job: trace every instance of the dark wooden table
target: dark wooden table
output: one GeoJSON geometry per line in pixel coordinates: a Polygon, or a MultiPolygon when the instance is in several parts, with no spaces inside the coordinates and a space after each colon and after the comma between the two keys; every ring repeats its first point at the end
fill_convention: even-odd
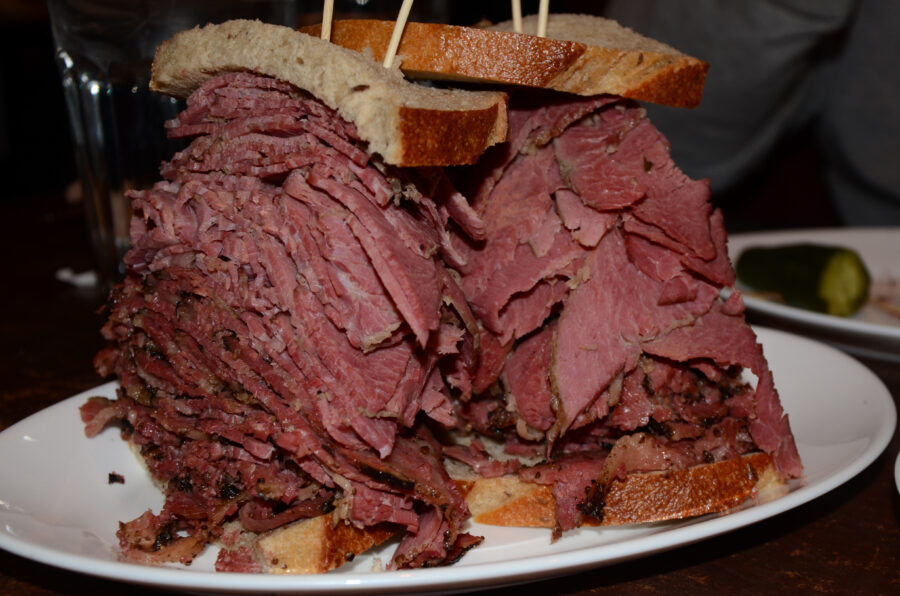
{"type": "MultiPolygon", "coordinates": [[[[900,594],[900,496],[894,483],[893,466],[900,444],[897,432],[887,450],[864,472],[834,491],[803,506],[747,528],[703,542],[634,561],[494,592],[502,594],[588,594],[611,593],[675,594],[837,593],[842,594],[900,594]]],[[[53,273],[68,265],[79,271],[91,267],[80,210],[55,197],[7,202],[0,207],[4,230],[0,237],[6,272],[0,298],[0,397],[0,430],[56,402],[101,383],[91,367],[92,356],[103,344],[98,334],[101,318],[97,311],[105,298],[99,290],[81,289],[56,281],[53,273]]],[[[0,550],[0,594],[22,595],[151,593],[144,589],[49,567],[0,550]]],[[[900,400],[900,366],[866,362],[888,385],[895,400],[900,400]]]]}

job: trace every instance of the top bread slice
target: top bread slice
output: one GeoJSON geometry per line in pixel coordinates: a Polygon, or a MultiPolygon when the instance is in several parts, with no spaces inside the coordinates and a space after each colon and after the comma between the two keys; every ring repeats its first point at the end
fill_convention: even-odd
{"type": "Polygon", "coordinates": [[[506,94],[496,92],[477,92],[429,88],[406,81],[398,70],[384,68],[370,58],[287,27],[246,20],[235,20],[180,32],[157,49],[152,69],[150,89],[181,98],[186,97],[208,79],[227,72],[248,71],[277,78],[309,92],[354,125],[371,152],[380,154],[386,163],[401,166],[442,166],[474,163],[486,148],[507,138],[506,94]]]}
{"type": "MultiPolygon", "coordinates": [[[[512,22],[505,22],[486,29],[427,23],[407,23],[398,50],[400,67],[409,77],[465,81],[489,82],[550,89],[581,95],[613,94],[638,100],[678,107],[695,108],[700,102],[709,65],[703,61],[686,55],[667,45],[643,36],[611,20],[595,16],[575,14],[551,14],[548,19],[547,37],[535,37],[537,18],[532,15],[523,19],[523,34],[513,33],[512,22]]],[[[394,25],[393,21],[363,20],[341,20],[333,22],[331,42],[360,52],[369,53],[377,60],[383,59],[394,25]]],[[[301,29],[318,36],[320,25],[301,29]]]]}

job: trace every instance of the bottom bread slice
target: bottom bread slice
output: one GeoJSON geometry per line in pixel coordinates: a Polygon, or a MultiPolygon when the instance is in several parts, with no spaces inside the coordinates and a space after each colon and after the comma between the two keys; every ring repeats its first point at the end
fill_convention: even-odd
{"type": "MultiPolygon", "coordinates": [[[[786,486],[767,453],[751,453],[740,458],[684,469],[630,474],[623,479],[614,479],[606,486],[602,496],[603,506],[596,517],[584,516],[584,526],[614,526],[665,521],[728,511],[751,499],[778,495],[786,486]]],[[[288,574],[313,574],[333,570],[392,537],[397,528],[378,526],[359,529],[329,514],[297,522],[262,535],[255,542],[254,549],[266,572],[288,574]]],[[[491,478],[456,479],[457,485],[465,497],[474,521],[485,525],[556,528],[556,503],[551,486],[526,482],[513,475],[491,478]]]]}
{"type": "Polygon", "coordinates": [[[350,561],[358,555],[384,542],[396,533],[396,529],[383,526],[375,526],[359,529],[344,521],[336,521],[330,513],[285,526],[261,536],[256,543],[256,547],[267,573],[286,574],[308,574],[321,573],[335,569],[350,561]]]}
{"type": "MultiPolygon", "coordinates": [[[[630,474],[623,479],[614,479],[604,488],[601,507],[596,507],[597,518],[586,516],[584,525],[601,525],[608,526],[634,524],[685,518],[726,511],[761,493],[773,491],[784,484],[769,455],[762,453],[751,453],[740,458],[676,470],[630,474]]],[[[474,521],[483,524],[503,526],[552,528],[556,526],[556,503],[551,486],[524,482],[514,475],[495,478],[481,478],[457,481],[464,493],[474,521]]]]}

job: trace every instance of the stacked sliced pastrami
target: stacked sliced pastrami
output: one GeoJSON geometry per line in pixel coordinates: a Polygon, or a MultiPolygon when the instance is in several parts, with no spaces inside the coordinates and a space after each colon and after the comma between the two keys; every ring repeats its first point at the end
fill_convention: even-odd
{"type": "Polygon", "coordinates": [[[666,141],[636,104],[609,96],[586,98],[524,93],[511,101],[509,144],[484,156],[469,195],[487,230],[484,242],[459,237],[456,248],[466,261],[459,269],[461,285],[482,327],[474,399],[459,404],[458,413],[473,429],[504,442],[507,453],[548,456],[547,464],[519,471],[524,480],[553,485],[560,530],[579,525],[586,495],[598,478],[624,477],[627,473],[688,467],[733,458],[757,448],[770,454],[783,477],[796,477],[803,471],[791,432],[755,334],[745,322],[740,295],[730,291],[734,281],[721,214],[711,207],[708,184],[690,179],[671,162],[666,141]],[[759,378],[754,389],[741,376],[745,369],[759,378]]]}
{"type": "Polygon", "coordinates": [[[708,185],[691,180],[673,165],[666,141],[636,104],[610,96],[574,98],[558,94],[522,93],[512,101],[509,143],[488,152],[477,166],[452,171],[456,185],[469,188],[470,205],[440,169],[397,170],[370,158],[351,123],[289,84],[238,72],[210,80],[191,96],[186,110],[170,123],[172,136],[194,140],[161,169],[165,180],[132,196],[134,212],[128,279],[114,291],[104,332],[112,345],[96,358],[99,371],[120,377],[118,400],[92,399],[81,411],[90,435],[117,420],[167,494],[165,507],[122,525],[119,536],[125,558],[143,562],[189,561],[212,539],[236,545],[220,555],[218,569],[257,572],[264,568],[228,527],[259,533],[326,512],[383,537],[402,531],[392,567],[418,567],[450,563],[480,540],[460,530],[469,510],[444,467],[443,457],[461,460],[486,477],[517,472],[524,481],[553,485],[559,531],[576,527],[601,508],[587,501],[601,482],[633,472],[677,469],[736,458],[755,449],[770,453],[783,477],[797,477],[803,470],[765,360],[735,291],[721,215],[710,206],[708,185]],[[465,445],[440,443],[431,431],[451,427],[501,441],[508,454],[545,459],[532,467],[492,457],[478,437],[465,445]],[[757,376],[755,387],[745,383],[746,370],[757,376]]]}
{"type": "MultiPolygon", "coordinates": [[[[466,504],[441,464],[439,447],[422,421],[454,425],[451,391],[468,395],[477,327],[461,292],[439,255],[452,256],[448,220],[480,237],[479,221],[439,172],[396,172],[372,160],[350,125],[318,101],[288,85],[268,78],[234,73],[210,80],[191,96],[186,110],[170,123],[172,136],[196,138],[161,169],[166,180],[133,195],[132,249],[126,257],[130,275],[114,292],[104,333],[112,345],[96,359],[101,372],[118,374],[122,387],[117,401],[93,400],[82,410],[90,434],[114,419],[124,421],[126,435],[143,456],[154,478],[165,485],[166,507],[122,525],[119,536],[125,557],[143,562],[190,561],[209,540],[223,537],[222,524],[237,519],[247,531],[262,531],[329,511],[359,528],[386,527],[405,532],[391,565],[400,568],[448,563],[477,541],[459,530],[468,513],[466,504]]],[[[221,569],[261,570],[249,552],[231,552],[219,559],[221,569]]]]}

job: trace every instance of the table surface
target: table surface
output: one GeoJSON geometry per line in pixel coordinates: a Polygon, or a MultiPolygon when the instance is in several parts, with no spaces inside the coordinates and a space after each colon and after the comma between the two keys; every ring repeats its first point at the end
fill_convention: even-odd
{"type": "MultiPolygon", "coordinates": [[[[894,480],[892,467],[900,449],[900,436],[896,431],[888,448],[869,468],[831,493],[774,518],[728,534],[668,552],[612,566],[493,592],[500,594],[565,594],[640,593],[645,594],[754,593],[769,592],[891,594],[900,593],[900,500],[894,480]]],[[[98,311],[105,299],[97,289],[80,289],[54,280],[58,268],[88,269],[90,263],[81,211],[54,196],[25,202],[17,201],[1,206],[5,231],[0,237],[7,268],[5,290],[0,293],[0,342],[0,429],[101,382],[91,367],[92,356],[103,344],[98,332],[102,318],[98,311]]],[[[67,594],[117,594],[126,589],[133,594],[150,594],[148,590],[46,566],[0,550],[0,594],[34,595],[67,594]]],[[[900,366],[870,361],[864,362],[886,383],[895,400],[900,401],[900,366]]]]}

